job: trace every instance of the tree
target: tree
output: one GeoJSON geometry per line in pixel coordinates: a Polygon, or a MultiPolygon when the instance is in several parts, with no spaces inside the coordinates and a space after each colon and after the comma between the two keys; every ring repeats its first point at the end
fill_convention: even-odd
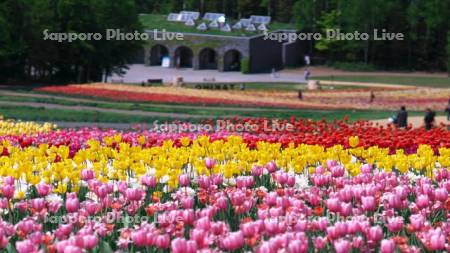
{"type": "Polygon", "coordinates": [[[105,29],[116,28],[124,32],[142,31],[141,26],[139,22],[134,0],[123,0],[117,1],[97,0],[6,0],[0,3],[0,41],[3,45],[0,49],[0,67],[2,76],[19,80],[36,80],[66,82],[100,80],[103,72],[120,72],[129,61],[130,56],[140,48],[140,41],[121,41],[91,40],[78,40],[71,42],[66,41],[60,42],[44,38],[44,30],[48,33],[100,33],[105,35],[105,29]],[[9,75],[4,76],[3,71],[9,75]]]}

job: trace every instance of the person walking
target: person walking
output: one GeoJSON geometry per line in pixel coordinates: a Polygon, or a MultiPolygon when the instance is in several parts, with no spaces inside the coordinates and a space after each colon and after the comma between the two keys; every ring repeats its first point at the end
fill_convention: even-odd
{"type": "Polygon", "coordinates": [[[396,118],[396,123],[397,127],[402,128],[406,128],[407,126],[407,122],[408,114],[406,110],[405,106],[401,106],[400,111],[398,111],[396,118]]]}
{"type": "Polygon", "coordinates": [[[304,77],[305,81],[308,81],[311,74],[309,70],[307,68],[304,72],[304,77]]]}
{"type": "Polygon", "coordinates": [[[375,98],[375,95],[373,91],[370,91],[370,98],[369,103],[373,103],[375,98]]]}
{"type": "Polygon", "coordinates": [[[304,58],[305,65],[308,66],[311,64],[310,56],[309,55],[305,55],[304,58]]]}
{"type": "Polygon", "coordinates": [[[424,119],[425,127],[426,130],[430,130],[432,127],[435,120],[435,112],[433,111],[429,108],[427,108],[426,111],[424,119]]]}

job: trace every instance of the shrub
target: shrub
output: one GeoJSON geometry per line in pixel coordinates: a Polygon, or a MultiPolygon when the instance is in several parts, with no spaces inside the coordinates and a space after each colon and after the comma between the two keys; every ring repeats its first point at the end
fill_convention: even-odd
{"type": "Polygon", "coordinates": [[[241,64],[240,68],[241,66],[241,72],[245,74],[250,73],[250,62],[249,58],[242,58],[241,61],[240,66],[241,64]]]}

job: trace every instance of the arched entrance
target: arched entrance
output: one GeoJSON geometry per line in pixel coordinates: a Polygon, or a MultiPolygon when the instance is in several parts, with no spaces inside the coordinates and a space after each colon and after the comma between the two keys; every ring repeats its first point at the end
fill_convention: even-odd
{"type": "Polygon", "coordinates": [[[162,65],[162,61],[164,57],[168,57],[169,56],[169,52],[167,48],[167,47],[158,44],[158,45],[153,46],[150,51],[150,65],[153,66],[160,66],[162,65]]]}
{"type": "Polygon", "coordinates": [[[175,50],[175,67],[186,68],[191,68],[192,66],[193,53],[191,49],[187,47],[183,46],[180,47],[175,50]]]}
{"type": "Polygon", "coordinates": [[[240,71],[241,67],[241,53],[237,50],[234,49],[227,51],[224,56],[224,71],[240,71]]]}
{"type": "Polygon", "coordinates": [[[217,55],[215,51],[213,49],[209,48],[205,48],[201,50],[199,54],[199,69],[216,69],[218,68],[217,59],[217,55]]]}

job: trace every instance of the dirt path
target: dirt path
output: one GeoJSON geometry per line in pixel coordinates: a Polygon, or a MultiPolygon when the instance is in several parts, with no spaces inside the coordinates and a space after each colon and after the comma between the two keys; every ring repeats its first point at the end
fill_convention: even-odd
{"type": "Polygon", "coordinates": [[[128,110],[112,109],[100,108],[92,106],[83,106],[79,105],[71,106],[44,103],[30,102],[20,102],[0,101],[0,105],[9,106],[24,106],[36,108],[57,109],[67,110],[82,111],[93,111],[107,113],[115,113],[120,114],[141,116],[158,117],[165,117],[178,119],[201,118],[205,118],[204,116],[198,115],[194,115],[178,113],[149,112],[146,111],[128,110]]]}
{"type": "MultiPolygon", "coordinates": [[[[415,128],[424,126],[423,121],[423,117],[421,116],[414,116],[412,117],[408,117],[408,123],[411,123],[415,128]]],[[[444,123],[445,124],[450,124],[450,121],[447,121],[447,117],[445,116],[437,116],[436,119],[436,124],[444,123]]],[[[383,119],[379,120],[372,120],[372,122],[377,123],[381,125],[386,125],[390,123],[388,119],[383,119]]]]}

